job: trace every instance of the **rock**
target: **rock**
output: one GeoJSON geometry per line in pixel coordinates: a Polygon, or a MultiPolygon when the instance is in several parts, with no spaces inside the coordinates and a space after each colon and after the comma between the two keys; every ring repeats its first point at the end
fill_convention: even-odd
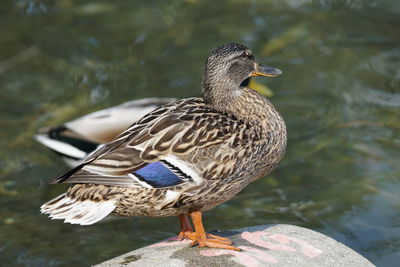
{"type": "Polygon", "coordinates": [[[241,266],[251,267],[262,266],[316,266],[320,267],[327,266],[358,266],[366,267],[375,265],[348,247],[320,233],[304,228],[291,225],[280,225],[266,225],[246,228],[235,231],[229,231],[211,232],[220,236],[229,237],[237,247],[242,248],[241,252],[227,250],[206,248],[190,247],[190,240],[178,241],[171,238],[149,246],[138,249],[94,266],[99,267],[162,266],[241,266]]]}

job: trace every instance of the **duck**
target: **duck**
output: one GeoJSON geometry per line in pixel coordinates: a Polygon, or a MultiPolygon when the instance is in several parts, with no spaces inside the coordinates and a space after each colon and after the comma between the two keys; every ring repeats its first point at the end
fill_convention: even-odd
{"type": "MultiPolygon", "coordinates": [[[[59,155],[64,162],[70,167],[74,167],[78,165],[91,153],[104,144],[110,142],[114,139],[136,121],[148,113],[163,105],[178,100],[175,98],[168,98],[153,97],[133,100],[111,107],[93,112],[83,116],[56,126],[48,126],[40,128],[33,137],[37,142],[59,155]]],[[[248,78],[242,84],[242,86],[247,86],[266,96],[271,96],[273,91],[252,79],[248,78]]]]}
{"type": "Polygon", "coordinates": [[[287,137],[286,125],[282,116],[268,99],[254,90],[242,85],[245,80],[253,76],[276,77],[282,73],[279,69],[262,65],[255,59],[252,50],[241,44],[235,43],[228,43],[214,49],[208,57],[202,77],[201,86],[202,97],[185,98],[164,105],[147,114],[129,127],[112,141],[100,147],[77,166],[53,179],[50,184],[66,183],[71,184],[67,191],[42,205],[40,211],[53,219],[60,219],[67,223],[85,225],[91,225],[110,215],[116,215],[125,217],[136,216],[158,217],[177,216],[180,223],[179,239],[190,239],[192,246],[226,249],[240,251],[228,238],[206,233],[202,219],[203,213],[208,211],[232,198],[249,184],[267,175],[276,167],[283,157],[286,149],[287,137]]]}

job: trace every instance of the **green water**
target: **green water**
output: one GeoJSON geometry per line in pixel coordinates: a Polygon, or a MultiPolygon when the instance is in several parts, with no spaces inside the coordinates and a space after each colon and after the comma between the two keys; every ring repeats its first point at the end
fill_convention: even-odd
{"type": "Polygon", "coordinates": [[[257,80],[275,91],[271,100],[282,113],[287,123],[289,138],[287,153],[280,167],[269,176],[250,185],[234,199],[205,214],[206,229],[233,229],[258,224],[285,223],[307,227],[321,232],[349,246],[379,266],[397,266],[400,256],[400,1],[313,1],[301,0],[203,1],[197,0],[175,1],[85,1],[60,0],[56,1],[1,0],[0,7],[0,262],[6,266],[87,266],[176,234],[178,230],[177,218],[133,218],[107,221],[88,227],[63,224],[59,221],[52,221],[39,213],[39,205],[67,189],[64,185],[47,185],[48,180],[68,169],[60,159],[32,139],[35,130],[44,126],[58,124],[89,112],[133,99],[145,97],[186,97],[199,95],[199,82],[207,55],[215,46],[232,41],[243,43],[252,48],[259,61],[283,70],[284,74],[278,78],[257,80]]]}

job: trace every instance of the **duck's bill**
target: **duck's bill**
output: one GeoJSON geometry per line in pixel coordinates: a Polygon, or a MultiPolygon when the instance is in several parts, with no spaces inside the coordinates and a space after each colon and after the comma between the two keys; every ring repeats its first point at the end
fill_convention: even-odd
{"type": "Polygon", "coordinates": [[[278,76],[283,73],[282,72],[282,71],[276,68],[271,67],[267,66],[258,65],[257,64],[256,69],[252,74],[252,76],[257,76],[274,77],[278,76]]]}

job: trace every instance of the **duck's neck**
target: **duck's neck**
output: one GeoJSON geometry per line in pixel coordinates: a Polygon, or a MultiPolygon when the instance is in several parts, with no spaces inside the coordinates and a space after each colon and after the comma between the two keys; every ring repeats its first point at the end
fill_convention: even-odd
{"type": "Polygon", "coordinates": [[[222,112],[226,112],[228,107],[231,102],[239,98],[242,93],[242,89],[238,85],[233,82],[229,80],[220,81],[220,80],[215,81],[212,79],[203,77],[202,86],[202,92],[205,103],[211,107],[217,110],[222,112]]]}
{"type": "Polygon", "coordinates": [[[269,100],[252,89],[228,82],[220,83],[216,87],[211,81],[205,82],[203,79],[202,87],[204,100],[207,105],[214,109],[227,114],[232,115],[239,119],[252,124],[259,125],[264,125],[269,124],[270,118],[273,117],[282,120],[279,114],[275,109],[269,100]]]}

